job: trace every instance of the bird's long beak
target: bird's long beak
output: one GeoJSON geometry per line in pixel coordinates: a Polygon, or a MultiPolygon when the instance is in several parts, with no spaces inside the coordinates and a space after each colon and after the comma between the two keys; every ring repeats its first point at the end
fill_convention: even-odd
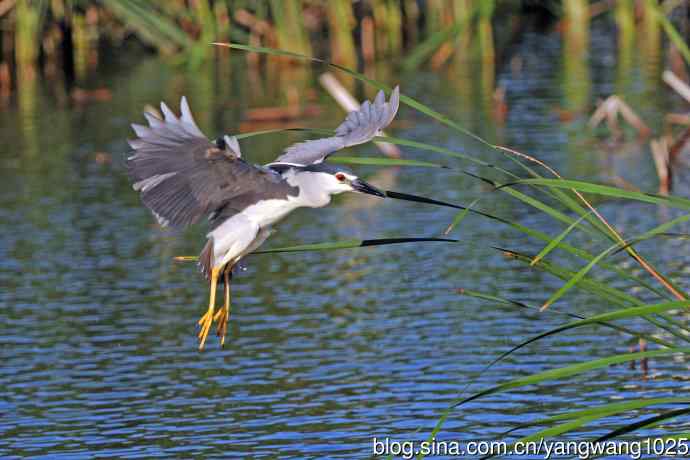
{"type": "Polygon", "coordinates": [[[385,197],[386,196],[384,192],[376,188],[371,185],[360,179],[354,179],[350,184],[353,188],[355,190],[362,193],[369,194],[381,197],[385,197]]]}

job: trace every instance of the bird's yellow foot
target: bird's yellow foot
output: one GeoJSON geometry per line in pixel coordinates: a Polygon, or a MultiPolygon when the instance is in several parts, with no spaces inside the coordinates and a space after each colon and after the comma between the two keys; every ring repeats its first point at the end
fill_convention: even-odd
{"type": "Polygon", "coordinates": [[[214,268],[211,271],[211,281],[209,301],[209,306],[207,312],[202,316],[198,322],[198,324],[201,328],[198,335],[199,341],[199,350],[203,350],[207,336],[214,320],[215,298],[217,282],[220,271],[220,269],[214,268]]]}
{"type": "Polygon", "coordinates": [[[217,321],[217,330],[216,334],[220,339],[221,346],[224,346],[225,339],[227,332],[227,328],[229,316],[229,309],[227,305],[222,308],[215,314],[214,321],[217,321]]]}
{"type": "Polygon", "coordinates": [[[205,343],[207,337],[211,327],[214,320],[214,310],[209,310],[199,319],[198,323],[201,328],[198,335],[199,343],[199,350],[203,350],[205,343]]]}
{"type": "Polygon", "coordinates": [[[221,347],[224,346],[225,339],[227,332],[227,326],[230,314],[230,286],[231,270],[229,269],[224,272],[224,307],[217,311],[213,320],[218,322],[217,331],[217,335],[220,339],[221,347]]]}

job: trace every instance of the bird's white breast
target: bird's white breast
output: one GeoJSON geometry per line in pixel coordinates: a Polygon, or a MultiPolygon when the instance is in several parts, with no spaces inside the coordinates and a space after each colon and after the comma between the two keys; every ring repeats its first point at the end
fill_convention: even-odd
{"type": "Polygon", "coordinates": [[[282,219],[289,213],[301,205],[298,198],[288,197],[287,200],[270,199],[258,202],[246,208],[240,213],[257,225],[262,228],[268,227],[282,219]]]}
{"type": "Polygon", "coordinates": [[[300,191],[298,196],[294,196],[288,195],[285,200],[279,199],[272,199],[260,201],[244,209],[241,213],[258,226],[262,228],[268,227],[284,218],[287,214],[300,207],[321,207],[327,205],[330,201],[330,194],[312,190],[314,184],[301,184],[295,181],[293,176],[288,176],[287,181],[294,186],[298,186],[300,191]]]}
{"type": "MultiPolygon", "coordinates": [[[[321,193],[310,192],[308,187],[301,186],[299,196],[288,195],[285,199],[271,199],[259,201],[251,205],[224,222],[207,235],[214,240],[214,265],[221,266],[229,262],[235,261],[252,251],[262,243],[270,233],[270,227],[282,219],[293,210],[300,207],[319,207],[324,206],[330,202],[330,195],[321,193]]],[[[297,186],[293,175],[287,179],[292,186],[297,186]]]]}

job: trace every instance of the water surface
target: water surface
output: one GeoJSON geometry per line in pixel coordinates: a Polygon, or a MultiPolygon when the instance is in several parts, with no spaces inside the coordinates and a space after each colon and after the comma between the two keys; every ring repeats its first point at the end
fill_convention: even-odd
{"type": "MultiPolygon", "coordinates": [[[[237,130],[246,108],[283,103],[281,89],[292,84],[325,110],[319,118],[299,120],[300,126],[335,127],[343,115],[311,78],[317,74],[298,69],[267,81],[247,73],[241,54],[228,62],[189,73],[144,56],[114,59],[111,69],[84,85],[112,89],[113,101],[76,106],[47,84],[30,85],[0,113],[0,430],[0,455],[54,458],[125,457],[368,457],[373,436],[424,440],[442,413],[486,364],[513,344],[565,321],[562,316],[511,309],[457,295],[462,286],[539,305],[561,284],[557,280],[504,258],[491,245],[536,252],[542,245],[491,221],[470,215],[454,234],[461,242],[453,245],[421,244],[329,252],[253,256],[235,279],[233,313],[225,350],[210,335],[205,353],[196,351],[195,325],[206,306],[207,287],[192,265],[172,263],[174,255],[197,253],[203,244],[203,227],[179,234],[160,229],[129,186],[123,167],[130,121],[142,122],[141,107],[164,99],[176,108],[180,95],[187,94],[201,128],[211,136],[237,130]]],[[[520,71],[509,65],[496,78],[507,90],[508,115],[504,125],[493,121],[475,75],[448,71],[397,76],[404,92],[453,117],[491,141],[516,147],[551,163],[566,176],[602,180],[620,177],[650,191],[657,185],[647,145],[630,142],[613,146],[598,141],[585,130],[586,113],[575,113],[573,122],[560,121],[576,91],[590,103],[622,87],[637,109],[656,128],[673,103],[640,58],[625,78],[618,76],[610,29],[594,30],[595,51],[586,65],[586,86],[566,86],[567,80],[557,35],[529,34],[519,47],[520,71]]],[[[676,395],[687,390],[687,365],[682,359],[652,360],[649,373],[619,365],[578,378],[486,397],[452,413],[438,438],[449,440],[494,439],[513,425],[568,409],[589,407],[628,398],[676,395]]],[[[323,210],[299,210],[288,218],[267,245],[274,246],[357,238],[439,235],[455,216],[450,210],[360,196],[346,196],[323,210]]],[[[481,196],[481,208],[556,235],[562,229],[540,214],[453,170],[357,168],[374,185],[466,204],[481,196]]],[[[608,329],[579,329],[530,346],[483,373],[469,391],[475,391],[508,379],[628,350],[635,342],[608,329]]],[[[518,171],[515,165],[468,138],[454,133],[403,106],[391,134],[451,148],[518,171]]],[[[631,235],[659,224],[669,215],[648,205],[601,203],[601,208],[614,225],[631,235]]],[[[242,141],[243,154],[254,162],[268,162],[299,135],[279,134],[242,141]]],[[[687,269],[687,242],[658,247],[649,243],[641,249],[677,276],[687,269]]],[[[588,296],[571,294],[559,308],[584,315],[613,307],[588,296]]],[[[470,164],[428,152],[404,149],[405,156],[486,172],[470,164]]],[[[587,427],[586,436],[596,437],[627,421],[619,416],[587,427]]],[[[374,146],[362,146],[352,154],[376,155],[374,146]]],[[[394,81],[384,65],[378,77],[394,81]]],[[[590,249],[601,248],[601,243],[579,241],[590,249]]],[[[623,256],[618,257],[621,267],[633,265],[623,256]]]]}

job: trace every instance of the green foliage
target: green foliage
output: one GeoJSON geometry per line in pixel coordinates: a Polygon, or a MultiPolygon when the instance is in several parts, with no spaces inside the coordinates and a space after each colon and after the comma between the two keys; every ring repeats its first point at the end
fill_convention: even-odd
{"type": "MultiPolygon", "coordinates": [[[[563,179],[551,168],[526,155],[494,145],[470,133],[450,119],[408,96],[401,95],[401,102],[457,132],[467,135],[518,163],[532,177],[525,179],[517,178],[515,174],[465,153],[406,139],[384,138],[389,142],[434,152],[503,175],[507,181],[502,186],[493,180],[474,175],[477,179],[491,184],[514,199],[541,212],[566,228],[553,237],[514,221],[485,213],[474,208],[477,201],[454,217],[451,228],[463,220],[469,212],[511,227],[528,237],[546,242],[546,246],[536,258],[516,251],[500,249],[508,256],[564,280],[565,284],[545,305],[550,304],[574,288],[588,292],[601,301],[600,307],[613,306],[618,308],[590,317],[569,314],[577,319],[522,341],[488,365],[484,370],[529,344],[578,328],[604,326],[613,331],[646,340],[659,348],[631,353],[615,353],[603,358],[581,362],[505,381],[468,396],[462,396],[443,413],[428,439],[435,437],[455,408],[490,395],[554,381],[572,385],[575,378],[602,371],[613,365],[644,359],[661,359],[690,354],[690,348],[678,346],[676,342],[688,343],[688,324],[677,314],[690,306],[684,293],[632,249],[638,242],[668,234],[669,229],[690,219],[690,214],[684,214],[628,240],[620,236],[581,193],[585,193],[690,211],[690,200],[678,197],[628,191],[604,185],[563,179]],[[604,259],[626,250],[661,286],[656,286],[632,272],[604,259]],[[566,238],[577,231],[583,232],[591,239],[607,245],[598,255],[566,243],[566,238]],[[603,281],[589,274],[594,266],[635,286],[634,290],[615,287],[610,279],[603,281]],[[537,164],[556,178],[552,179],[543,177],[529,165],[537,164]],[[573,257],[586,261],[585,267],[580,269],[571,268],[573,257]],[[658,332],[668,332],[673,340],[658,337],[658,332]],[[518,191],[515,186],[526,186],[529,193],[518,191]],[[565,256],[566,267],[554,254],[565,256]],[[645,326],[645,333],[637,330],[640,324],[645,326]],[[657,299],[657,303],[648,300],[650,295],[657,299]]],[[[522,440],[550,437],[573,432],[604,417],[643,410],[657,405],[686,404],[690,401],[682,398],[640,398],[582,410],[572,410],[513,428],[519,430],[542,424],[563,423],[526,435],[522,440]]],[[[352,70],[324,61],[279,50],[230,44],[223,46],[271,55],[288,56],[330,66],[377,88],[391,89],[352,70]]],[[[683,415],[690,410],[685,408],[665,412],[633,424],[624,425],[600,439],[607,439],[683,415]]],[[[528,307],[520,302],[503,299],[497,295],[461,290],[461,294],[474,296],[495,305],[528,307]]],[[[368,164],[384,166],[387,162],[367,160],[368,164]]],[[[554,308],[543,314],[563,314],[554,308]]]]}
{"type": "Polygon", "coordinates": [[[412,50],[404,60],[402,64],[402,69],[408,71],[416,68],[421,64],[444,43],[453,40],[463,30],[464,24],[457,22],[452,25],[437,31],[430,35],[427,39],[412,50]]]}
{"type": "MultiPolygon", "coordinates": [[[[501,20],[508,17],[507,11],[519,15],[514,1],[476,0],[459,0],[452,2],[404,2],[390,0],[368,0],[355,16],[351,2],[336,0],[323,4],[295,0],[248,2],[240,0],[221,0],[158,2],[147,0],[57,1],[35,0],[0,1],[0,26],[13,35],[16,51],[14,58],[19,65],[36,65],[43,40],[63,22],[80,21],[85,9],[95,11],[100,20],[93,27],[99,38],[110,39],[117,47],[123,35],[132,36],[173,60],[195,66],[212,55],[209,43],[230,38],[245,43],[270,45],[308,56],[329,52],[333,59],[348,66],[355,66],[359,58],[373,59],[391,55],[402,56],[402,69],[415,70],[442,48],[436,67],[453,53],[468,55],[471,42],[477,44],[483,60],[494,69],[494,22],[497,30],[506,30],[501,20]],[[365,29],[365,23],[374,25],[366,47],[377,56],[362,56],[355,47],[357,29],[365,29]],[[403,9],[417,12],[405,20],[403,9]],[[408,37],[404,46],[402,36],[408,37]]],[[[689,63],[690,49],[668,17],[668,11],[649,0],[642,5],[649,12],[655,24],[659,24],[689,63]]],[[[562,14],[581,29],[580,34],[586,34],[589,23],[588,2],[580,0],[565,2],[562,14]]],[[[616,11],[619,19],[624,8],[618,7],[616,11]]],[[[628,19],[629,28],[636,25],[628,19]]]]}

